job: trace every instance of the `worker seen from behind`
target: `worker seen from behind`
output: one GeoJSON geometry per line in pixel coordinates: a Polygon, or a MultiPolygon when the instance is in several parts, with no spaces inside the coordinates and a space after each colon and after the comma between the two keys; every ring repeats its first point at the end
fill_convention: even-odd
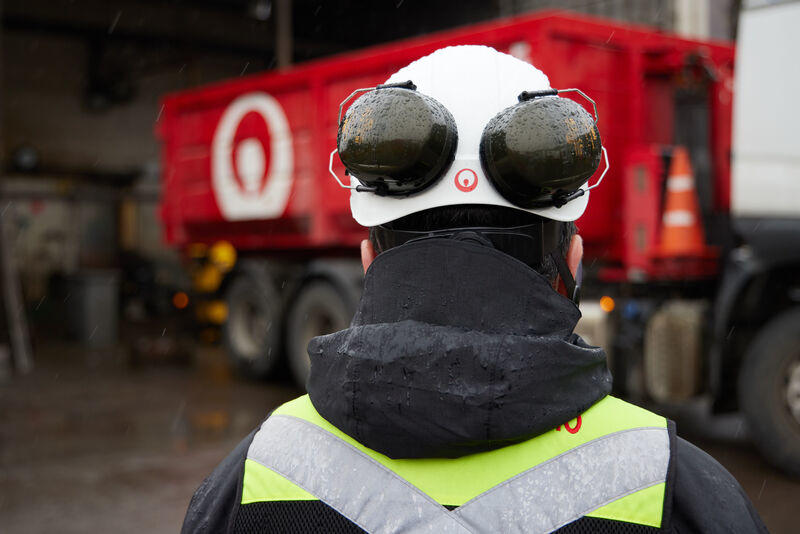
{"type": "Polygon", "coordinates": [[[607,164],[594,113],[551,87],[544,73],[527,63],[482,45],[443,48],[400,69],[384,85],[359,92],[339,123],[338,154],[348,171],[351,207],[355,220],[371,231],[361,250],[366,275],[363,295],[350,328],[311,340],[309,394],[279,407],[223,461],[195,493],[185,519],[184,532],[561,532],[565,533],[764,532],[766,528],[736,480],[710,456],[677,437],[672,421],[610,396],[611,380],[603,349],[586,344],[573,330],[579,318],[582,242],[575,226],[607,164]]]}

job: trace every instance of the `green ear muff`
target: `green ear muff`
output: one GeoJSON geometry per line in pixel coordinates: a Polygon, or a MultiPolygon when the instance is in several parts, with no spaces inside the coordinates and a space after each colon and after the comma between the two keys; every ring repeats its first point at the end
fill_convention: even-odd
{"type": "Polygon", "coordinates": [[[504,110],[490,120],[483,132],[480,145],[480,156],[484,171],[500,194],[511,203],[525,209],[549,206],[558,206],[575,197],[575,193],[593,174],[599,166],[602,147],[595,119],[580,105],[572,100],[555,96],[556,90],[534,93],[521,93],[518,104],[504,110]]]}
{"type": "Polygon", "coordinates": [[[414,83],[408,82],[404,84],[381,86],[361,96],[352,104],[339,124],[337,143],[339,157],[350,174],[379,195],[409,195],[424,189],[444,174],[454,158],[457,144],[457,130],[454,118],[444,106],[432,98],[416,92],[414,83]]]}

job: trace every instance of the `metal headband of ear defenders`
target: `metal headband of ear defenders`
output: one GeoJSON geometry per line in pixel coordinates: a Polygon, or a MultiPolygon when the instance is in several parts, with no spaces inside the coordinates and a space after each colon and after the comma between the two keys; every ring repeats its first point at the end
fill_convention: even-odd
{"type": "Polygon", "coordinates": [[[402,230],[393,228],[389,225],[379,225],[370,229],[370,237],[375,246],[375,252],[379,254],[392,248],[409,243],[430,239],[441,239],[446,238],[474,242],[481,245],[492,247],[521,261],[532,268],[538,268],[547,255],[553,259],[566,291],[567,296],[577,304],[580,297],[580,276],[576,279],[568,269],[565,258],[561,254],[559,248],[565,227],[563,222],[540,217],[535,223],[512,227],[464,227],[424,231],[402,230]]]}
{"type": "MultiPolygon", "coordinates": [[[[579,89],[557,89],[520,93],[517,104],[502,111],[487,123],[480,142],[480,156],[484,171],[498,192],[512,204],[524,209],[559,207],[599,186],[609,168],[606,150],[602,146],[597,126],[598,116],[595,102],[579,89]],[[568,92],[578,93],[593,105],[594,118],[576,101],[556,96],[568,92]],[[594,185],[582,187],[598,168],[601,152],[605,161],[605,169],[594,185]]],[[[329,170],[341,187],[386,196],[406,196],[422,191],[440,179],[455,158],[458,134],[455,122],[449,111],[435,99],[417,92],[412,81],[355,90],[340,104],[337,141],[337,148],[330,153],[329,170]],[[359,185],[345,185],[333,169],[333,158],[337,152],[347,171],[359,181],[359,185]],[[342,117],[344,106],[359,93],[368,93],[359,97],[342,117]]]]}

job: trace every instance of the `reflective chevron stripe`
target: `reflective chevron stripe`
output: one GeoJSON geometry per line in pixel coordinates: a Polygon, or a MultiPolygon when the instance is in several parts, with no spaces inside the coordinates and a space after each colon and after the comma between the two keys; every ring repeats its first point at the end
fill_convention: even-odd
{"type": "Polygon", "coordinates": [[[451,512],[396,473],[351,444],[314,424],[292,415],[273,414],[256,434],[248,452],[248,460],[259,464],[278,474],[329,505],[368,532],[484,532],[507,531],[550,532],[605,505],[649,487],[665,482],[669,460],[669,439],[666,427],[638,427],[610,433],[568,450],[493,487],[451,512]]]}
{"type": "Polygon", "coordinates": [[[551,532],[604,505],[643,489],[666,481],[669,458],[669,440],[667,428],[650,427],[630,429],[607,435],[570,450],[544,463],[539,465],[484,493],[454,511],[477,532],[551,532]]]}
{"type": "Polygon", "coordinates": [[[369,533],[394,532],[471,532],[445,508],[384,466],[339,438],[306,421],[291,416],[273,415],[265,421],[253,440],[248,451],[248,458],[274,471],[323,501],[369,533]]]}

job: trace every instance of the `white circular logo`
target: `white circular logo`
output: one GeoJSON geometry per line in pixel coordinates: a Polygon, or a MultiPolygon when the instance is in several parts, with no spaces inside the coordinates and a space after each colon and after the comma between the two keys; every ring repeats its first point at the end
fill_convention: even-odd
{"type": "Polygon", "coordinates": [[[222,114],[213,137],[211,152],[211,169],[212,185],[216,200],[223,217],[228,220],[268,219],[281,217],[285,209],[293,181],[293,158],[292,137],[285,114],[278,101],[267,93],[248,93],[235,99],[222,114]],[[245,118],[252,113],[259,115],[267,126],[263,134],[237,139],[237,133],[245,118]]]}

